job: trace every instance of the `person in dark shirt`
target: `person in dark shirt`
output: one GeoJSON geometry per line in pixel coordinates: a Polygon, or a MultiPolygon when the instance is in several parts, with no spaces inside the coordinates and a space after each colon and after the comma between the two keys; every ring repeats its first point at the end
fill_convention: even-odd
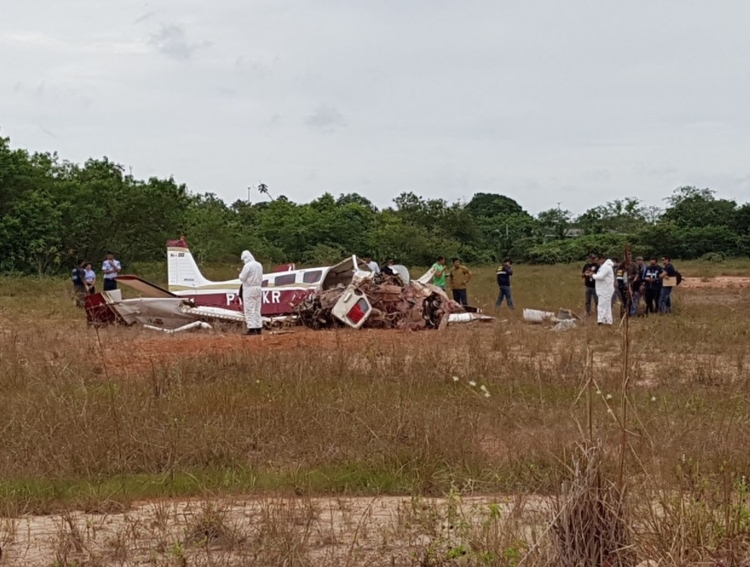
{"type": "Polygon", "coordinates": [[[599,267],[594,254],[589,254],[588,261],[583,267],[582,276],[585,288],[585,310],[586,316],[591,316],[592,301],[596,310],[598,303],[595,287],[595,283],[593,277],[587,273],[593,274],[597,271],[599,267]]]}
{"type": "Polygon", "coordinates": [[[626,314],[630,316],[635,316],[637,309],[637,295],[640,266],[642,263],[642,257],[640,263],[632,261],[632,255],[628,252],[625,259],[616,267],[616,279],[617,293],[621,303],[620,314],[621,319],[626,314]]]}
{"type": "Polygon", "coordinates": [[[497,310],[502,304],[504,298],[507,302],[509,309],[513,310],[514,306],[511,293],[511,278],[513,273],[511,260],[506,259],[500,267],[498,268],[496,276],[499,289],[499,295],[495,305],[497,310]]]}
{"type": "Polygon", "coordinates": [[[646,268],[643,257],[636,257],[636,263],[633,269],[633,280],[631,284],[632,298],[630,309],[630,315],[635,317],[638,313],[638,310],[641,298],[644,294],[645,290],[644,285],[644,272],[646,268]]]}
{"type": "Polygon", "coordinates": [[[380,270],[383,274],[391,276],[395,275],[395,273],[392,268],[393,264],[395,263],[393,259],[389,258],[381,268],[380,270]]]}
{"type": "Polygon", "coordinates": [[[630,294],[628,288],[628,278],[626,262],[624,261],[616,265],[615,272],[615,282],[617,290],[617,295],[620,301],[620,319],[629,310],[630,298],[630,294]]]}
{"type": "Polygon", "coordinates": [[[657,313],[659,300],[661,289],[661,275],[663,271],[662,267],[658,265],[656,258],[651,260],[649,265],[645,267],[643,274],[643,278],[645,290],[646,309],[646,313],[657,313]]]}
{"type": "Polygon", "coordinates": [[[77,307],[83,308],[86,294],[86,290],[84,262],[83,260],[79,260],[71,273],[71,277],[76,304],[77,307]]]}
{"type": "Polygon", "coordinates": [[[662,258],[663,267],[663,271],[661,275],[661,289],[659,297],[659,312],[663,314],[671,313],[672,304],[671,303],[671,295],[673,287],[678,283],[680,278],[679,273],[674,267],[669,257],[662,258]]]}

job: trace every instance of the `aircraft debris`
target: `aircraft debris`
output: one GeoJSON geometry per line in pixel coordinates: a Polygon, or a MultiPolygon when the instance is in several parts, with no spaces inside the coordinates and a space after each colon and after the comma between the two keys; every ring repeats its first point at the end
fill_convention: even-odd
{"type": "Polygon", "coordinates": [[[536,324],[547,323],[555,323],[554,330],[560,332],[576,327],[577,323],[581,321],[580,317],[571,310],[560,308],[557,314],[553,312],[531,309],[523,309],[523,319],[527,322],[536,324]]]}
{"type": "Polygon", "coordinates": [[[428,329],[441,329],[450,324],[467,323],[478,321],[491,321],[495,318],[481,314],[477,309],[466,309],[448,297],[442,289],[413,279],[405,284],[400,276],[379,276],[352,282],[347,286],[341,285],[313,293],[295,306],[294,310],[300,323],[310,328],[317,329],[331,328],[343,324],[353,328],[388,328],[413,330],[428,329]]]}
{"type": "Polygon", "coordinates": [[[199,328],[203,330],[208,330],[212,329],[211,325],[205,322],[201,321],[195,321],[174,329],[170,329],[146,324],[142,326],[146,329],[165,332],[165,333],[172,334],[185,331],[194,329],[199,328]]]}

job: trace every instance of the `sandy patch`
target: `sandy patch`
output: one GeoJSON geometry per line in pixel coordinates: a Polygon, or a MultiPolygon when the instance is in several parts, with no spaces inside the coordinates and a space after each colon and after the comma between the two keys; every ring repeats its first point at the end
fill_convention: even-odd
{"type": "Polygon", "coordinates": [[[741,288],[750,287],[750,277],[728,276],[722,276],[720,277],[707,278],[693,277],[686,277],[679,287],[683,289],[700,289],[709,288],[716,289],[741,288]]]}

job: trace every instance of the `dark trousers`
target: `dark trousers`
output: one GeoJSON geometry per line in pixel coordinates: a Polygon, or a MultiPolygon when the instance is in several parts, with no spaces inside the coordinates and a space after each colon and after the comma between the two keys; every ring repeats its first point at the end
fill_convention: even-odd
{"type": "Polygon", "coordinates": [[[103,281],[103,287],[104,291],[109,291],[117,289],[117,283],[116,279],[112,278],[111,279],[105,278],[103,281]]]}
{"type": "Polygon", "coordinates": [[[501,306],[504,299],[507,301],[507,304],[510,309],[514,309],[513,299],[512,301],[511,286],[499,286],[499,295],[495,305],[498,309],[501,306]]]}
{"type": "Polygon", "coordinates": [[[658,313],[658,304],[660,293],[660,288],[654,289],[646,289],[645,293],[646,309],[647,313],[658,313]]]}
{"type": "Polygon", "coordinates": [[[592,301],[595,310],[598,305],[598,300],[595,288],[591,287],[585,287],[585,312],[587,316],[591,314],[592,301]]]}
{"type": "Polygon", "coordinates": [[[467,289],[462,289],[456,290],[455,288],[452,292],[454,301],[455,301],[461,305],[468,305],[467,294],[467,289]]]}

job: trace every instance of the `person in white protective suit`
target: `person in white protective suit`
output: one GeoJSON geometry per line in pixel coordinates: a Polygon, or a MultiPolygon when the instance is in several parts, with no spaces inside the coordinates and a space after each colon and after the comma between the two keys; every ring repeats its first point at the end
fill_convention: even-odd
{"type": "Polygon", "coordinates": [[[609,259],[605,259],[601,254],[598,258],[599,268],[592,276],[595,282],[595,288],[598,300],[597,305],[598,312],[597,323],[603,325],[613,325],[612,306],[612,300],[615,289],[614,263],[609,259]]]}
{"type": "Polygon", "coordinates": [[[259,335],[262,331],[262,320],[261,316],[262,296],[262,283],[263,273],[261,264],[254,259],[253,255],[246,250],[241,253],[241,260],[245,263],[241,271],[239,277],[242,284],[242,296],[245,320],[248,328],[247,335],[259,335]]]}

